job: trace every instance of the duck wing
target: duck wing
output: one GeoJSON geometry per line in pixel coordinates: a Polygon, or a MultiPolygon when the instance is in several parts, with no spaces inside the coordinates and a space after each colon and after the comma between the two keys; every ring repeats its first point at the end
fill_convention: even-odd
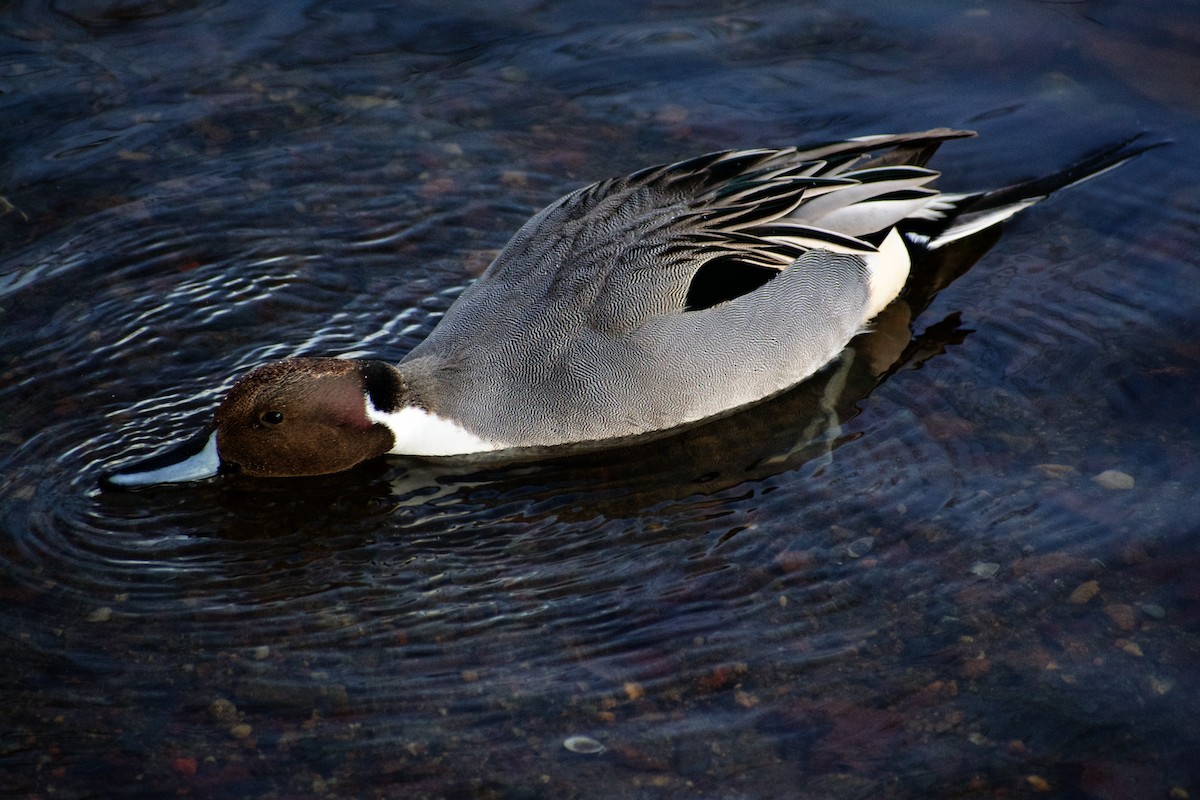
{"type": "Polygon", "coordinates": [[[967,131],[937,129],[918,133],[865,137],[804,148],[722,151],[592,184],[565,196],[528,220],[443,322],[446,334],[508,308],[500,317],[519,317],[522,310],[551,318],[557,315],[614,335],[626,332],[653,316],[708,308],[757,288],[811,249],[860,254],[876,253],[880,234],[926,204],[938,193],[924,186],[939,174],[922,166],[941,141],[974,135],[967,131]]]}

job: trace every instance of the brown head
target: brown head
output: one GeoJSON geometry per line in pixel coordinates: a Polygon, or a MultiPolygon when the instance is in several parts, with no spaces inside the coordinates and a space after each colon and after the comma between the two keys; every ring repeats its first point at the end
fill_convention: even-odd
{"type": "Polygon", "coordinates": [[[223,465],[234,465],[243,474],[279,477],[322,474],[343,471],[363,461],[386,453],[393,445],[393,436],[386,426],[371,421],[367,415],[367,370],[393,369],[379,363],[328,358],[294,358],[266,364],[248,373],[235,384],[215,413],[216,447],[223,465]]]}
{"type": "Polygon", "coordinates": [[[361,462],[387,453],[393,447],[394,436],[387,426],[369,419],[368,406],[380,411],[394,411],[403,386],[397,371],[383,362],[317,358],[300,358],[278,361],[252,370],[236,383],[216,411],[213,423],[192,439],[155,456],[108,473],[101,478],[102,486],[127,487],[195,480],[211,477],[224,470],[262,477],[288,477],[325,474],[346,470],[361,462]]]}

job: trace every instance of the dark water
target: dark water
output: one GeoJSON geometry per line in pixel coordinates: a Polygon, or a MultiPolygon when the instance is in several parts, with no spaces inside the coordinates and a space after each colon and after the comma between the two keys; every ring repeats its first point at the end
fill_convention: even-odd
{"type": "Polygon", "coordinates": [[[1200,526],[1200,256],[1200,12],[1169,2],[798,3],[280,3],[0,2],[0,792],[14,797],[895,798],[1182,798],[1199,796],[1200,526]],[[981,188],[1058,168],[1085,151],[1145,128],[1176,142],[1024,214],[981,261],[924,309],[898,306],[823,379],[763,406],[661,443],[541,463],[440,465],[394,459],[339,476],[282,482],[242,480],[114,494],[94,489],[101,467],[191,433],[237,373],[270,358],[299,354],[404,355],[531,211],[581,183],[703,151],[938,126],[976,127],[981,138],[947,145],[938,161],[953,188],[981,188]],[[574,753],[563,742],[590,736],[604,752],[574,753]]]}

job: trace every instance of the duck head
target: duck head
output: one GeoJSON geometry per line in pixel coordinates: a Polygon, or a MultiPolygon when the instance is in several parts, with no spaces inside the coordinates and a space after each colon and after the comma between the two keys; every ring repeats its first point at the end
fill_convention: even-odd
{"type": "Polygon", "coordinates": [[[247,373],[231,389],[214,414],[213,423],[194,438],[165,453],[105,474],[101,481],[103,485],[119,487],[198,480],[226,471],[254,476],[287,477],[325,474],[346,470],[363,461],[388,453],[397,443],[389,419],[405,405],[413,408],[398,370],[385,362],[321,358],[294,358],[266,364],[247,373]]]}

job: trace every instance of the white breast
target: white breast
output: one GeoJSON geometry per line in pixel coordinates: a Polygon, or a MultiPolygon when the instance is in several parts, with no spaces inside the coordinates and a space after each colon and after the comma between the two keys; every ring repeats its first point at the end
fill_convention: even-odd
{"type": "Polygon", "coordinates": [[[485,440],[455,422],[413,406],[407,406],[395,412],[383,412],[376,409],[367,401],[367,417],[373,422],[387,426],[394,436],[394,444],[389,453],[400,455],[433,456],[452,456],[506,449],[505,445],[485,440]]]}

